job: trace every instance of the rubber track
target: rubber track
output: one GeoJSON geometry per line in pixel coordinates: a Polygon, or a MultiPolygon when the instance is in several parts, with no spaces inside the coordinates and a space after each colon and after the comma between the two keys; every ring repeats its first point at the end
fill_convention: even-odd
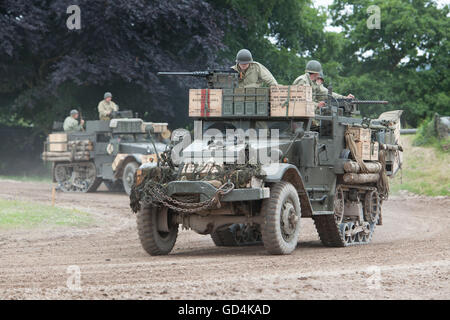
{"type": "Polygon", "coordinates": [[[330,247],[341,247],[357,245],[362,245],[369,244],[372,239],[376,224],[376,222],[369,225],[371,230],[367,241],[362,242],[362,241],[350,243],[345,243],[344,238],[340,231],[340,224],[338,225],[335,219],[334,215],[317,215],[313,217],[314,223],[320,239],[323,245],[330,247]]]}

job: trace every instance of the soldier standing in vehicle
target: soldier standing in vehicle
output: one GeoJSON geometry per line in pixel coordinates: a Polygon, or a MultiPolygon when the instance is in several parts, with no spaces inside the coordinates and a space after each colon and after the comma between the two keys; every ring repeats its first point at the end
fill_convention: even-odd
{"type": "Polygon", "coordinates": [[[100,120],[111,120],[112,116],[112,113],[115,112],[119,111],[119,107],[112,101],[112,95],[109,91],[104,94],[104,100],[100,101],[98,105],[98,109],[99,115],[100,120]]]}
{"type": "Polygon", "coordinates": [[[239,88],[255,88],[264,86],[269,87],[274,85],[278,85],[276,80],[271,73],[266,67],[259,63],[253,60],[252,55],[250,51],[246,49],[242,49],[237,53],[236,60],[236,65],[232,66],[235,71],[239,72],[239,88]]]}
{"type": "MultiPolygon", "coordinates": [[[[327,98],[328,96],[328,89],[323,85],[324,81],[324,76],[323,71],[321,71],[317,80],[316,81],[319,87],[320,97],[321,98],[327,98]]],[[[350,94],[346,96],[341,95],[335,92],[332,92],[332,94],[333,98],[338,99],[346,99],[344,98],[350,99],[354,99],[355,97],[351,94],[350,94]]]]}
{"type": "Polygon", "coordinates": [[[321,63],[315,60],[311,60],[306,64],[305,72],[306,73],[298,77],[297,77],[293,83],[293,85],[308,85],[312,87],[313,100],[315,103],[316,107],[321,107],[325,106],[325,101],[319,101],[320,91],[319,86],[316,81],[319,77],[319,74],[322,70],[321,63]]]}
{"type": "Polygon", "coordinates": [[[64,120],[63,128],[65,132],[81,131],[83,130],[84,120],[80,120],[79,124],[77,120],[79,116],[79,112],[74,109],[70,111],[70,116],[66,117],[65,122],[64,120]]]}

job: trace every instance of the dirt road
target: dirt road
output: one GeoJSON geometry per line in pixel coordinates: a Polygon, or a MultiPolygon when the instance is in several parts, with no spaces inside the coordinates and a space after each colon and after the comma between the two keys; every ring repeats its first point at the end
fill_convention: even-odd
{"type": "MultiPolygon", "coordinates": [[[[383,206],[383,226],[377,227],[371,245],[345,248],[326,248],[321,245],[311,219],[303,219],[300,242],[295,252],[288,256],[269,256],[262,247],[228,248],[216,248],[209,236],[200,236],[191,231],[181,231],[171,256],[149,257],[141,248],[137,235],[134,215],[128,207],[128,199],[125,195],[99,192],[93,194],[57,194],[56,203],[60,207],[77,208],[90,213],[96,218],[96,224],[88,228],[44,228],[29,230],[0,230],[0,299],[57,299],[61,298],[78,299],[248,299],[424,299],[450,299],[450,236],[448,229],[450,222],[450,198],[429,198],[404,195],[390,198],[383,206]]],[[[0,198],[25,200],[50,204],[51,193],[49,184],[0,181],[0,198]]]]}

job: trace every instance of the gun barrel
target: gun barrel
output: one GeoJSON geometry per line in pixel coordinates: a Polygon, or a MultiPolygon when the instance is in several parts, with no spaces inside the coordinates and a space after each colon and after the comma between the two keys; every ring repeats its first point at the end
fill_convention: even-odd
{"type": "Polygon", "coordinates": [[[158,72],[157,75],[169,75],[188,76],[194,76],[205,77],[209,75],[211,73],[207,71],[196,71],[194,72],[158,72]]]}
{"type": "Polygon", "coordinates": [[[343,98],[345,99],[337,99],[337,101],[342,102],[353,104],[386,104],[390,103],[388,101],[378,100],[358,100],[343,98]]]}
{"type": "Polygon", "coordinates": [[[390,103],[388,101],[378,100],[354,100],[350,102],[352,103],[359,104],[386,104],[390,103]]]}

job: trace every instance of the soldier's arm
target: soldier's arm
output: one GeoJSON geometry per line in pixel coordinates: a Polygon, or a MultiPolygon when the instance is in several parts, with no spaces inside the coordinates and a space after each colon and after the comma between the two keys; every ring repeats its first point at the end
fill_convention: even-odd
{"type": "Polygon", "coordinates": [[[342,99],[346,98],[346,97],[337,93],[333,92],[332,95],[335,99],[342,99]]]}
{"type": "Polygon", "coordinates": [[[265,84],[269,86],[278,85],[278,83],[274,77],[271,73],[267,68],[260,64],[259,67],[259,76],[265,84]]]}

